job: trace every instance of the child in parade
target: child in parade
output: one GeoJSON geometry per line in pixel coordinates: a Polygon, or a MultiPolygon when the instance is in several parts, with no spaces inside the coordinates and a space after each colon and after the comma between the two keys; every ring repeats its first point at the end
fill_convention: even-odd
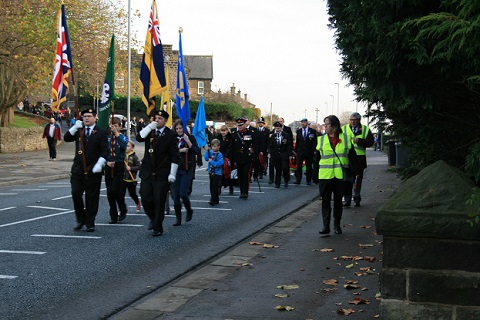
{"type": "Polygon", "coordinates": [[[211,198],[209,202],[211,206],[217,205],[219,202],[219,187],[223,173],[223,169],[224,161],[222,153],[220,151],[220,140],[216,139],[213,139],[210,144],[211,149],[207,150],[204,156],[205,159],[208,163],[208,171],[210,179],[210,190],[211,198]]]}
{"type": "Polygon", "coordinates": [[[125,194],[127,190],[131,198],[135,202],[136,206],[136,210],[138,213],[141,209],[141,205],[136,191],[137,183],[136,176],[141,164],[139,159],[134,150],[135,144],[130,140],[127,145],[125,161],[125,168],[123,180],[124,182],[124,189],[123,194],[125,194]]]}

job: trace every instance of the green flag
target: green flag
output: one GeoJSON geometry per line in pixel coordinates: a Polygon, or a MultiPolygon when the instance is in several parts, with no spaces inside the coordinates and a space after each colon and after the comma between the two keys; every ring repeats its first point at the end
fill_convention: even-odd
{"type": "Polygon", "coordinates": [[[102,128],[107,129],[109,125],[110,116],[113,111],[113,99],[115,98],[114,91],[114,45],[115,37],[116,36],[112,35],[110,46],[108,61],[107,60],[106,77],[102,88],[102,92],[98,114],[98,120],[97,125],[102,128]]]}

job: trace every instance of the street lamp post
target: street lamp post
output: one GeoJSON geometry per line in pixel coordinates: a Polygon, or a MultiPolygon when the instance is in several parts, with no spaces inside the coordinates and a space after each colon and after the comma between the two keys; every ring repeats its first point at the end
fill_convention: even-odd
{"type": "Polygon", "coordinates": [[[334,106],[335,104],[334,103],[335,99],[334,95],[330,95],[332,98],[332,114],[335,114],[334,110],[334,106]]]}
{"type": "Polygon", "coordinates": [[[318,115],[319,109],[317,108],[315,108],[316,116],[316,124],[318,124],[318,115]]]}
{"type": "Polygon", "coordinates": [[[339,83],[335,83],[337,86],[337,116],[339,116],[339,83]]]}
{"type": "Polygon", "coordinates": [[[324,102],[326,106],[326,112],[328,115],[328,103],[326,102],[324,102]]]}

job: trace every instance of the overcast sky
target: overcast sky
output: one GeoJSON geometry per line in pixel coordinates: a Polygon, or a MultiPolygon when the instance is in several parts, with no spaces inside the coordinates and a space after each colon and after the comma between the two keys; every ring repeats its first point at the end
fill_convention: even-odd
{"type": "MultiPolygon", "coordinates": [[[[365,112],[364,105],[356,103],[351,89],[339,73],[340,58],[334,48],[333,31],[327,27],[328,19],[325,0],[242,0],[238,1],[226,0],[156,0],[159,15],[162,44],[172,44],[174,50],[178,50],[178,28],[183,27],[182,42],[184,55],[213,55],[213,78],[212,89],[227,91],[234,82],[236,88],[248,96],[248,100],[262,110],[262,114],[269,113],[271,104],[274,113],[284,117],[287,123],[306,117],[315,122],[317,114],[314,109],[319,108],[318,121],[322,122],[326,115],[347,111],[365,112]]],[[[137,37],[143,42],[147,31],[151,0],[131,0],[132,12],[139,10],[141,18],[133,18],[133,28],[137,33],[137,37]]]]}

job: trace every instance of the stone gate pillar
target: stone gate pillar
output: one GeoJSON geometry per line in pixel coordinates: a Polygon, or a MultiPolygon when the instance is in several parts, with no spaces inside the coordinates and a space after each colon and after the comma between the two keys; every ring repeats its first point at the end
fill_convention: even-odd
{"type": "Polygon", "coordinates": [[[466,205],[466,200],[471,196],[473,184],[466,175],[442,161],[438,161],[403,183],[395,194],[379,209],[376,219],[377,234],[383,234],[384,248],[383,268],[380,278],[380,284],[382,299],[380,307],[382,319],[390,319],[406,320],[410,319],[455,320],[480,320],[480,228],[477,224],[472,228],[467,222],[469,209],[466,205]]]}

